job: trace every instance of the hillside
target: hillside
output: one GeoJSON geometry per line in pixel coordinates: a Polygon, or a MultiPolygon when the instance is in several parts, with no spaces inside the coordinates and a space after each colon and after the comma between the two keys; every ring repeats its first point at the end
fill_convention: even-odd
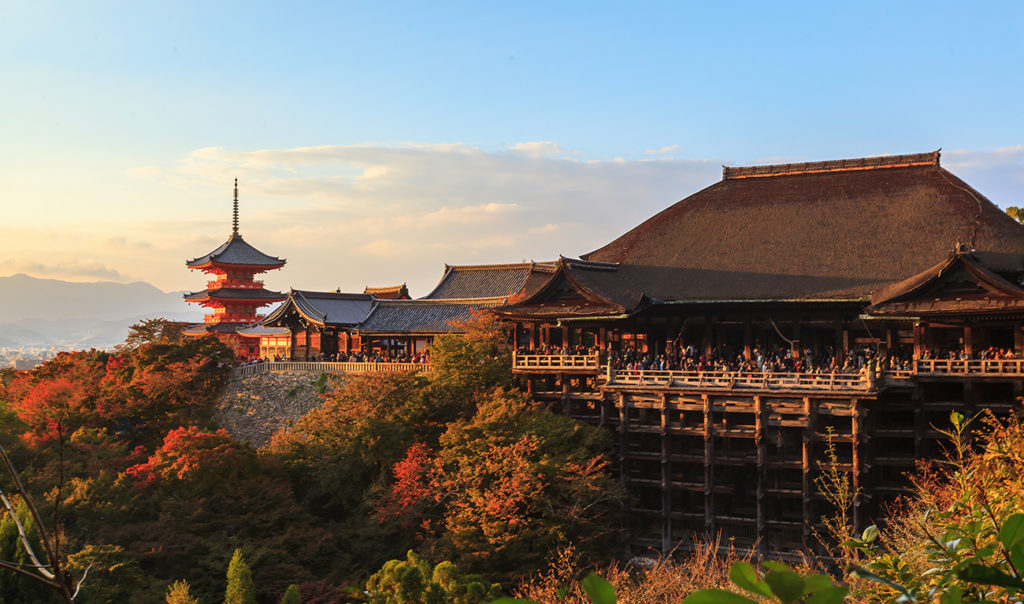
{"type": "Polygon", "coordinates": [[[53,279],[41,279],[22,274],[0,277],[0,347],[31,346],[57,346],[82,348],[111,346],[123,341],[129,325],[143,318],[162,317],[174,320],[199,320],[202,313],[188,306],[182,299],[182,292],[164,292],[145,281],[126,284],[110,282],[77,283],[53,279]]]}

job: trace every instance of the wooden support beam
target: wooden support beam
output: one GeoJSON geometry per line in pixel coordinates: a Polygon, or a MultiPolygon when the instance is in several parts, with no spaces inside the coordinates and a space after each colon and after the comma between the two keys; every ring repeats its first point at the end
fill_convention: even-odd
{"type": "Polygon", "coordinates": [[[812,496],[814,489],[812,459],[812,441],[814,425],[814,405],[809,397],[803,397],[803,419],[805,423],[802,439],[802,502],[803,535],[805,543],[810,543],[812,526],[814,521],[813,515],[812,496]]]}
{"type": "Polygon", "coordinates": [[[860,399],[852,399],[852,457],[853,519],[855,534],[860,534],[863,529],[862,496],[861,492],[863,485],[862,435],[864,434],[862,404],[860,399]]]}
{"type": "Polygon", "coordinates": [[[714,476],[714,452],[712,406],[709,395],[702,395],[703,411],[704,465],[704,517],[705,531],[709,537],[714,535],[715,529],[714,498],[713,486],[714,476]]]}
{"type": "Polygon", "coordinates": [[[1016,322],[1013,327],[1014,331],[1014,356],[1017,358],[1024,358],[1024,326],[1020,322],[1016,322]]]}
{"type": "Polygon", "coordinates": [[[564,413],[567,417],[571,416],[571,378],[564,373],[560,373],[560,378],[562,386],[562,400],[564,413]]]}
{"type": "Polygon", "coordinates": [[[968,358],[973,358],[973,328],[968,324],[963,327],[964,352],[967,354],[968,358]]]}
{"type": "Polygon", "coordinates": [[[755,441],[757,449],[756,515],[757,540],[757,556],[764,556],[766,547],[766,528],[767,512],[766,505],[767,499],[766,495],[767,485],[767,465],[766,434],[767,421],[766,406],[761,396],[754,396],[755,410],[755,441]]]}
{"type": "Polygon", "coordinates": [[[712,353],[714,333],[713,332],[713,316],[709,314],[704,317],[704,321],[703,348],[706,358],[710,359],[712,353]]]}
{"type": "Polygon", "coordinates": [[[672,514],[672,476],[671,459],[670,412],[668,406],[668,394],[664,392],[661,396],[661,492],[661,547],[663,555],[671,552],[673,545],[671,512],[672,514]]]}

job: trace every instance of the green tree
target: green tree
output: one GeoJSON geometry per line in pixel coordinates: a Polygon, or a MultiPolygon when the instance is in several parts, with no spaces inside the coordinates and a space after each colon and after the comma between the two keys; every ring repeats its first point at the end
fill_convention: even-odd
{"type": "Polygon", "coordinates": [[[493,313],[485,310],[476,312],[471,320],[452,324],[463,332],[459,334],[447,334],[436,337],[431,348],[431,379],[438,388],[446,390],[449,397],[463,398],[511,384],[511,350],[507,343],[509,326],[499,321],[493,313]]]}
{"type": "Polygon", "coordinates": [[[163,318],[151,318],[142,320],[133,324],[129,328],[129,334],[123,344],[117,348],[124,350],[134,349],[145,343],[157,342],[167,344],[178,344],[182,338],[182,332],[188,323],[170,321],[163,318]]]}
{"type": "Polygon", "coordinates": [[[1006,209],[1006,213],[1011,217],[1024,225],[1024,209],[1015,206],[1011,206],[1006,209]]]}
{"type": "Polygon", "coordinates": [[[165,598],[167,604],[199,604],[199,602],[195,597],[191,595],[189,583],[184,580],[178,580],[169,586],[165,598]]]}
{"type": "MultiPolygon", "coordinates": [[[[28,602],[36,602],[43,603],[60,601],[53,589],[35,579],[5,568],[0,568],[0,604],[18,604],[28,602]]],[[[0,560],[27,569],[31,567],[32,562],[23,545],[13,516],[6,512],[0,522],[0,560]]],[[[17,515],[35,551],[41,551],[38,532],[25,504],[21,501],[17,508],[17,515]]]]}
{"type": "Polygon", "coordinates": [[[500,585],[484,580],[482,576],[462,574],[452,562],[444,561],[432,567],[428,562],[410,550],[404,560],[391,560],[385,563],[381,569],[370,577],[366,585],[370,602],[377,604],[477,604],[491,601],[501,596],[500,585]]]}
{"type": "Polygon", "coordinates": [[[227,585],[225,595],[224,604],[256,604],[255,591],[251,572],[245,561],[240,549],[235,549],[228,567],[227,576],[227,585]]]}
{"type": "Polygon", "coordinates": [[[280,601],[280,604],[301,604],[301,596],[297,585],[291,584],[287,588],[280,601]]]}

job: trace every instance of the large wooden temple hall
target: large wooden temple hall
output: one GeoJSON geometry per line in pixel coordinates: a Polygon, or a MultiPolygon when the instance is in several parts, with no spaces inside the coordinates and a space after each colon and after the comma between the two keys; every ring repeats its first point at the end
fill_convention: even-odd
{"type": "Polygon", "coordinates": [[[723,169],[723,180],[675,204],[603,247],[577,259],[562,258],[546,282],[493,310],[515,326],[519,349],[512,364],[524,387],[571,415],[609,427],[618,433],[621,476],[634,498],[629,529],[634,543],[668,551],[698,535],[720,533],[735,543],[783,554],[811,547],[813,526],[829,511],[816,483],[830,438],[840,465],[859,491],[852,516],[859,527],[881,520],[885,503],[902,492],[917,460],[939,456],[940,428],[948,427],[950,411],[1007,413],[1020,409],[1024,385],[1024,228],[970,186],[940,166],[940,153],[723,169]]]}
{"type": "Polygon", "coordinates": [[[937,457],[950,412],[1007,414],[1021,411],[1024,390],[1024,227],[941,165],[940,152],[794,164],[724,168],[722,180],[673,205],[599,249],[581,256],[544,263],[447,267],[438,287],[424,298],[412,301],[388,288],[356,294],[294,291],[250,333],[269,344],[276,336],[294,358],[399,340],[409,352],[423,349],[434,335],[453,329],[447,321],[468,316],[470,308],[490,308],[513,327],[513,371],[522,387],[566,414],[610,428],[617,434],[620,476],[632,495],[629,533],[634,544],[669,551],[701,535],[721,534],[737,545],[783,554],[812,548],[814,526],[829,511],[817,484],[831,440],[840,470],[848,472],[858,493],[852,516],[859,527],[884,519],[884,504],[903,492],[917,460],[937,457]]]}

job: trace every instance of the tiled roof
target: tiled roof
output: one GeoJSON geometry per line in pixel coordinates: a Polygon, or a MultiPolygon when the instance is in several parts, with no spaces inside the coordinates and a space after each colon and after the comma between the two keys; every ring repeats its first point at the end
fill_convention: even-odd
{"type": "Polygon", "coordinates": [[[459,331],[450,322],[470,319],[472,310],[476,305],[426,301],[427,300],[380,300],[374,306],[369,316],[355,328],[361,333],[382,333],[391,334],[414,333],[442,333],[459,331]]]}
{"type": "Polygon", "coordinates": [[[280,301],[285,299],[286,295],[280,292],[273,291],[260,288],[220,288],[216,289],[211,289],[185,294],[184,298],[189,301],[198,301],[208,299],[241,300],[259,300],[268,302],[280,301]]]}
{"type": "Polygon", "coordinates": [[[285,265],[285,260],[265,254],[244,241],[241,235],[233,234],[226,242],[216,249],[205,255],[187,262],[187,266],[197,268],[212,263],[235,265],[256,266],[279,267],[285,265]]]}
{"type": "Polygon", "coordinates": [[[268,315],[260,324],[269,324],[285,316],[293,308],[301,315],[315,324],[326,325],[352,326],[365,319],[371,309],[374,298],[367,294],[291,290],[286,301],[268,315]]]}
{"type": "Polygon", "coordinates": [[[429,300],[501,300],[524,290],[532,282],[543,283],[554,271],[555,263],[522,263],[514,264],[447,266],[444,274],[435,289],[423,298],[429,300]]]}
{"type": "Polygon", "coordinates": [[[410,297],[406,284],[401,285],[385,287],[365,287],[363,293],[372,295],[379,299],[409,299],[410,297]]]}

